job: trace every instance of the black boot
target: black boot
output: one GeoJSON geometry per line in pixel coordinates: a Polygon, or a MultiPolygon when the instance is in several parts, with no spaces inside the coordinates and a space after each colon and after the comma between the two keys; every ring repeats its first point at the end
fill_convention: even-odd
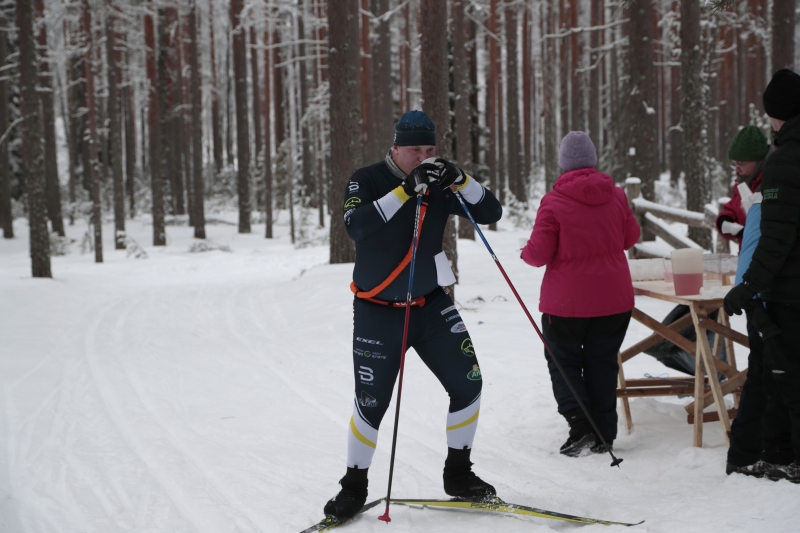
{"type": "Polygon", "coordinates": [[[569,411],[563,414],[570,427],[569,436],[568,440],[561,446],[560,453],[571,457],[578,457],[584,450],[592,448],[596,442],[595,434],[588,419],[582,409],[578,408],[569,411]]]}
{"type": "Polygon", "coordinates": [[[448,447],[448,455],[446,459],[443,473],[444,489],[447,494],[464,500],[481,501],[496,496],[495,488],[481,479],[472,471],[470,459],[471,449],[456,449],[448,447]]]}
{"type": "Polygon", "coordinates": [[[324,514],[327,516],[335,516],[339,518],[350,518],[359,512],[365,503],[368,493],[368,478],[367,480],[368,469],[360,469],[348,467],[346,475],[339,482],[342,488],[338,494],[332,499],[328,501],[324,508],[324,514]]]}

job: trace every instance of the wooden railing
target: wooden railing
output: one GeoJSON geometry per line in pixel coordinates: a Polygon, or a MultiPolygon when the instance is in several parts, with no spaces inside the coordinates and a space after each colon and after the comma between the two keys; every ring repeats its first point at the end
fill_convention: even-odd
{"type": "MultiPolygon", "coordinates": [[[[677,234],[665,222],[678,222],[693,227],[703,228],[715,232],[715,221],[721,207],[730,199],[722,198],[718,200],[718,206],[706,205],[703,213],[666,206],[646,200],[641,195],[641,182],[639,178],[631,177],[626,180],[625,189],[629,204],[641,229],[643,234],[648,232],[660,238],[674,248],[703,248],[698,244],[685,236],[677,234]]],[[[655,254],[648,250],[640,236],[640,244],[635,245],[631,252],[631,258],[647,258],[660,257],[660,254],[655,254]]],[[[716,253],[729,253],[728,241],[722,238],[717,238],[716,253]]]]}

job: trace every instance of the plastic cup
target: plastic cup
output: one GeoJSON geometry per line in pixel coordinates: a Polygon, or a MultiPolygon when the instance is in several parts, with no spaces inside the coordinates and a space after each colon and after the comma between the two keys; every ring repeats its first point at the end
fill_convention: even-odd
{"type": "Polygon", "coordinates": [[[699,294],[703,284],[703,250],[698,248],[685,248],[671,251],[671,259],[674,285],[676,296],[682,296],[695,295],[699,294]]]}
{"type": "Polygon", "coordinates": [[[673,282],[672,264],[671,259],[667,258],[663,258],[663,277],[665,282],[673,282]]]}

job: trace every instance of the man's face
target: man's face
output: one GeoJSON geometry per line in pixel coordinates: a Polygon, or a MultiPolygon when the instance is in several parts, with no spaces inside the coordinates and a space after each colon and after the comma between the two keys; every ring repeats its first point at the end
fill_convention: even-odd
{"type": "Polygon", "coordinates": [[[772,117],[768,117],[770,121],[772,127],[775,132],[780,131],[781,128],[785,122],[786,121],[782,120],[772,117]]]}
{"type": "Polygon", "coordinates": [[[738,161],[732,160],[731,166],[739,176],[744,177],[750,176],[755,170],[759,162],[748,162],[738,161]]]}
{"type": "Polygon", "coordinates": [[[435,145],[401,146],[394,145],[392,149],[392,158],[400,170],[407,174],[416,167],[421,164],[424,160],[435,156],[435,145]]]}

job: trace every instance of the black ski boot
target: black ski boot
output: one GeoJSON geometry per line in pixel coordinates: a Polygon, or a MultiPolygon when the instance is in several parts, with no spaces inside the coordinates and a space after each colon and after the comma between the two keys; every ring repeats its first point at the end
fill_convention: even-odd
{"type": "Polygon", "coordinates": [[[484,501],[496,496],[495,488],[481,479],[472,471],[470,457],[471,449],[456,449],[448,447],[448,455],[446,459],[443,473],[444,489],[448,495],[467,501],[484,501]]]}
{"type": "Polygon", "coordinates": [[[768,472],[777,468],[777,466],[762,460],[759,460],[752,464],[744,466],[739,466],[729,463],[726,464],[726,474],[728,475],[736,473],[758,478],[762,478],[769,473],[768,472]]]}
{"type": "Polygon", "coordinates": [[[567,456],[574,457],[580,456],[583,451],[592,448],[596,443],[596,437],[589,421],[582,409],[578,408],[569,411],[563,414],[570,427],[569,437],[565,443],[560,447],[560,453],[567,456]]]}
{"type": "Polygon", "coordinates": [[[340,518],[349,518],[357,514],[361,509],[366,501],[368,493],[368,481],[367,477],[368,469],[360,469],[348,467],[346,475],[339,482],[342,488],[338,494],[332,499],[328,501],[324,508],[324,514],[327,516],[334,516],[340,518]]]}

